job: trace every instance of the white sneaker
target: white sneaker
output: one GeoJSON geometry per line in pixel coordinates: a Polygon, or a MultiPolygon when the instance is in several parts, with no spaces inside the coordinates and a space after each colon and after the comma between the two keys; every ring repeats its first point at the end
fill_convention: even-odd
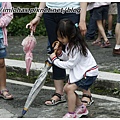
{"type": "Polygon", "coordinates": [[[75,112],[77,116],[78,117],[82,117],[83,115],[87,115],[89,113],[85,105],[80,105],[82,106],[77,107],[75,111],[75,112]]]}
{"type": "Polygon", "coordinates": [[[77,116],[74,112],[74,114],[67,113],[62,117],[65,118],[77,118],[77,116]]]}

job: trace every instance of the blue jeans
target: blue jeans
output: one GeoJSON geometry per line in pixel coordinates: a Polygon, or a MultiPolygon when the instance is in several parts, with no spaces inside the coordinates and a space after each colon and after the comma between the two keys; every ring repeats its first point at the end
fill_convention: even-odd
{"type": "MultiPolygon", "coordinates": [[[[58,13],[44,13],[44,20],[46,29],[48,36],[48,38],[50,43],[51,51],[52,54],[53,50],[52,46],[53,42],[57,40],[57,36],[56,29],[59,21],[62,19],[66,18],[71,20],[75,23],[79,23],[80,14],[70,13],[64,13],[66,14],[58,13]]],[[[53,76],[52,78],[56,80],[66,79],[64,78],[66,78],[66,74],[65,69],[58,68],[57,66],[53,65],[53,76]]]]}
{"type": "Polygon", "coordinates": [[[88,26],[86,36],[86,40],[91,40],[95,38],[96,31],[97,29],[97,25],[96,21],[92,18],[93,12],[93,10],[88,11],[90,12],[90,17],[88,26]]]}

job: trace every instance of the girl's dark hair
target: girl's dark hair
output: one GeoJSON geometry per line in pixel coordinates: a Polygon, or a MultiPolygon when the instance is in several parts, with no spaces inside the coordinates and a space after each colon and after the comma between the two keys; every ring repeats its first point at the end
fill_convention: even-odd
{"type": "Polygon", "coordinates": [[[59,34],[61,38],[67,37],[69,41],[69,50],[70,48],[68,55],[70,52],[72,48],[72,52],[75,48],[79,48],[78,49],[82,55],[83,54],[85,56],[87,56],[87,49],[88,47],[84,39],[81,34],[80,30],[78,29],[80,28],[75,26],[75,25],[71,20],[67,19],[63,19],[59,21],[57,29],[57,34],[59,34]]]}

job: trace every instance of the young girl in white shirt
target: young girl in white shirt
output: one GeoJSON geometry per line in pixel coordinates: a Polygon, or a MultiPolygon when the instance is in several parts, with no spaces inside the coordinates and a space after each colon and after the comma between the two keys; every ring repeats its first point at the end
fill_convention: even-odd
{"type": "Polygon", "coordinates": [[[81,88],[89,95],[91,95],[89,88],[93,83],[96,79],[98,74],[98,68],[95,60],[92,55],[88,49],[87,45],[82,37],[79,29],[77,24],[75,24],[71,21],[68,19],[61,19],[58,25],[57,31],[57,35],[58,39],[62,44],[66,46],[65,52],[60,49],[62,47],[55,48],[53,48],[57,50],[56,54],[54,53],[51,54],[50,57],[52,61],[53,64],[61,68],[65,69],[69,69],[69,76],[68,83],[64,86],[64,90],[67,95],[68,109],[68,113],[67,113],[62,117],[73,118],[80,117],[83,115],[87,115],[88,113],[88,111],[86,107],[81,101],[79,98],[79,97],[75,91],[79,88],[81,88]]]}

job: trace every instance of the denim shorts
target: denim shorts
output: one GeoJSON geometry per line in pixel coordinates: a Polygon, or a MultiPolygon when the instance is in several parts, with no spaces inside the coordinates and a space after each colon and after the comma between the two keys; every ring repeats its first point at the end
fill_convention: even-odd
{"type": "Polygon", "coordinates": [[[117,19],[117,23],[120,23],[120,2],[118,2],[117,5],[117,12],[118,10],[117,19]]]}
{"type": "Polygon", "coordinates": [[[96,8],[93,9],[93,13],[92,18],[96,20],[107,20],[108,18],[108,13],[109,5],[104,5],[106,6],[103,6],[96,8]]]}
{"type": "Polygon", "coordinates": [[[0,38],[0,58],[5,58],[7,54],[6,49],[6,47],[3,42],[3,38],[0,38]]]}
{"type": "Polygon", "coordinates": [[[78,86],[78,87],[83,89],[88,90],[95,80],[96,80],[97,76],[86,76],[86,78],[82,78],[82,79],[74,83],[78,86]]]}

